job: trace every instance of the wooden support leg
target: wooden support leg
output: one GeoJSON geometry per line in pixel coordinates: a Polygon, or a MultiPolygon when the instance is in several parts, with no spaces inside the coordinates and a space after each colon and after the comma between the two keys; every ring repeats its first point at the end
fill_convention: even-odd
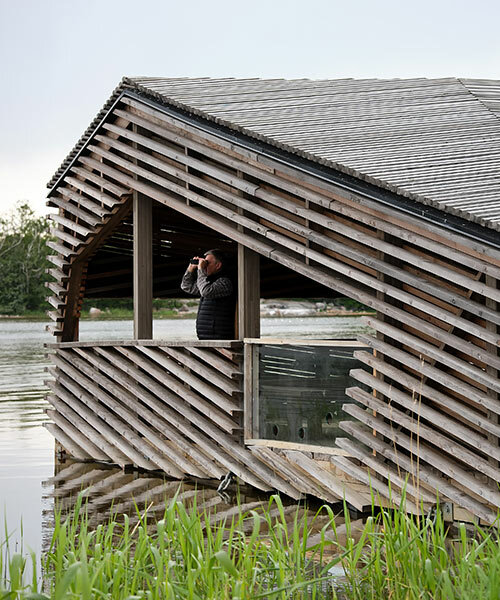
{"type": "Polygon", "coordinates": [[[144,195],[134,192],[133,201],[134,249],[134,339],[153,339],[152,316],[152,200],[144,195]]]}
{"type": "Polygon", "coordinates": [[[238,339],[250,338],[256,338],[260,337],[260,267],[259,254],[240,244],[238,246],[238,339]]]}

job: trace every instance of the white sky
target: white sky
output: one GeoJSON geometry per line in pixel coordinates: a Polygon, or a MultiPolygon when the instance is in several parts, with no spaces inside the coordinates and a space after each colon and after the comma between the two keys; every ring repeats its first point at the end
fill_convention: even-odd
{"type": "Polygon", "coordinates": [[[500,79],[500,0],[413,0],[274,0],[210,0],[0,0],[0,213],[8,211],[18,200],[28,200],[38,213],[45,213],[45,185],[124,75],[172,76],[323,78],[362,77],[431,77],[454,76],[500,79]]]}

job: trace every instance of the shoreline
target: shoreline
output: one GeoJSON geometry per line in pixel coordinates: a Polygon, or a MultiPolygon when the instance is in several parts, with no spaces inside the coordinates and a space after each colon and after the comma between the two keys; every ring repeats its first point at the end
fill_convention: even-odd
{"type": "MultiPolygon", "coordinates": [[[[285,318],[308,318],[329,317],[333,318],[338,317],[357,317],[373,315],[376,312],[364,311],[325,311],[312,314],[286,314],[285,310],[280,314],[272,314],[262,313],[260,318],[268,318],[272,319],[285,318]]],[[[53,323],[47,316],[27,315],[0,315],[0,321],[29,322],[42,322],[53,323]]],[[[129,315],[121,316],[106,315],[93,317],[88,315],[79,317],[81,321],[120,321],[133,320],[133,312],[129,315]]],[[[178,315],[157,315],[153,314],[153,320],[184,320],[196,318],[196,312],[178,315]]]]}

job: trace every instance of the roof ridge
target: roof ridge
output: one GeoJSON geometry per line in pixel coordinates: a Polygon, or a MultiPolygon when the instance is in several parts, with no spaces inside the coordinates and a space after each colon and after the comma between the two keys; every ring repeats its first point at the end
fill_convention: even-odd
{"type": "Polygon", "coordinates": [[[490,79],[459,78],[457,79],[471,96],[472,96],[483,106],[496,118],[500,121],[500,80],[490,79]],[[496,82],[498,85],[498,96],[496,101],[498,104],[498,108],[494,108],[488,103],[492,101],[490,100],[489,102],[485,100],[484,96],[475,92],[470,86],[474,81],[477,85],[480,82],[490,82],[488,83],[496,82]]]}

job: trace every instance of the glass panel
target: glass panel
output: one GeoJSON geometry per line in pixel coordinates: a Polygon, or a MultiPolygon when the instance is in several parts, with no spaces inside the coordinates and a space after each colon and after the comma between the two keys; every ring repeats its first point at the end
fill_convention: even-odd
{"type": "Polygon", "coordinates": [[[343,403],[355,402],[344,394],[345,388],[360,385],[348,375],[352,368],[361,368],[365,366],[353,357],[353,352],[361,346],[323,346],[259,345],[258,410],[259,438],[328,446],[334,446],[336,436],[349,437],[337,426],[340,421],[353,419],[342,410],[343,403]]]}

